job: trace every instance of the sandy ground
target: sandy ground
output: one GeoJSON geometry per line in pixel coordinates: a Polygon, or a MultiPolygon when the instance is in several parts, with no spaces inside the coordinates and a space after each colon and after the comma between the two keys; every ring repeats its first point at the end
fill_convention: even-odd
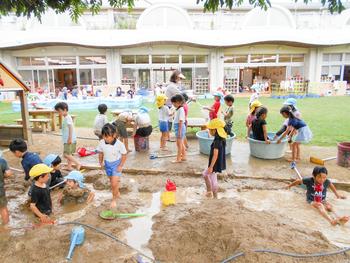
{"type": "MultiPolygon", "coordinates": [[[[120,219],[105,221],[98,217],[99,212],[108,208],[111,195],[109,191],[109,181],[99,170],[85,172],[85,180],[88,187],[96,193],[95,201],[89,205],[61,207],[57,205],[58,190],[53,191],[54,215],[58,222],[80,221],[102,229],[161,262],[219,262],[238,252],[246,252],[245,257],[239,258],[236,262],[349,262],[350,258],[346,255],[300,260],[268,254],[252,253],[252,249],[266,248],[296,253],[311,253],[336,250],[340,247],[350,246],[350,229],[348,225],[332,227],[305,203],[304,190],[298,187],[289,191],[281,190],[286,184],[282,182],[266,180],[224,178],[220,181],[219,200],[209,200],[204,197],[204,181],[198,176],[189,176],[194,172],[200,172],[207,166],[207,156],[197,154],[189,157],[187,163],[171,164],[171,158],[149,160],[149,153],[139,153],[131,152],[125,167],[141,170],[136,174],[123,175],[121,186],[122,197],[118,203],[117,211],[125,213],[138,212],[146,213],[145,217],[134,219],[120,219]],[[161,207],[159,197],[168,177],[177,183],[177,204],[166,208],[161,207]],[[148,169],[165,171],[165,173],[148,174],[141,172],[148,169]],[[178,176],[179,172],[186,172],[187,176],[178,176]]],[[[73,226],[59,226],[55,225],[31,229],[11,229],[11,231],[0,231],[0,262],[66,262],[65,258],[68,252],[70,232],[73,226]]],[[[279,179],[289,179],[295,176],[285,160],[264,161],[250,157],[248,144],[241,142],[234,142],[231,158],[228,162],[228,172],[238,176],[263,177],[279,179]]],[[[76,248],[72,262],[136,262],[136,253],[112,240],[86,228],[86,239],[83,245],[76,248]]],[[[11,216],[10,228],[29,226],[36,220],[25,205],[28,183],[24,183],[23,174],[17,173],[15,177],[5,181],[11,216]]],[[[62,148],[59,136],[34,134],[35,145],[29,150],[39,152],[42,158],[49,153],[61,154],[62,148]]],[[[303,174],[310,175],[313,166],[307,162],[309,155],[326,157],[336,152],[336,148],[304,147],[303,160],[299,166],[303,174]]],[[[348,169],[336,166],[334,160],[326,164],[332,178],[347,182],[350,174],[348,169]]],[[[331,193],[328,198],[342,214],[350,214],[350,194],[343,192],[349,200],[337,200],[331,193]]],[[[9,153],[3,155],[13,167],[20,168],[20,162],[9,153]]],[[[78,140],[78,146],[93,147],[97,146],[97,141],[87,140],[78,140]]],[[[152,135],[150,152],[157,152],[157,135],[152,135]]],[[[88,129],[78,129],[78,136],[93,137],[88,129]]],[[[198,146],[196,140],[190,140],[190,152],[198,152],[198,146]]],[[[97,163],[97,157],[93,156],[81,160],[85,163],[97,163]]],[[[169,143],[169,148],[175,152],[175,143],[169,143]]]]}

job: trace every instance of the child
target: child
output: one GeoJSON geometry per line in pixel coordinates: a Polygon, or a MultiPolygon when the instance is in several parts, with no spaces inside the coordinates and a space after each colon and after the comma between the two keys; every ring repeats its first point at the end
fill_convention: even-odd
{"type": "Polygon", "coordinates": [[[106,115],[107,109],[108,109],[106,104],[100,104],[98,107],[99,114],[95,117],[94,126],[94,133],[99,139],[100,140],[102,139],[101,132],[102,127],[107,123],[108,123],[108,120],[106,115]]]}
{"type": "Polygon", "coordinates": [[[253,137],[255,140],[264,141],[265,141],[266,144],[270,144],[270,141],[268,137],[266,125],[267,124],[266,121],[267,113],[268,111],[266,107],[261,107],[257,110],[256,114],[256,118],[252,123],[252,127],[253,137]]]}
{"type": "Polygon", "coordinates": [[[157,96],[156,100],[156,104],[159,111],[159,128],[161,133],[160,144],[160,149],[162,150],[166,150],[166,142],[169,137],[169,127],[168,122],[169,124],[170,114],[169,107],[165,105],[167,98],[164,94],[161,94],[157,96]]]}
{"type": "Polygon", "coordinates": [[[42,223],[51,223],[55,222],[48,216],[52,213],[52,203],[50,194],[50,190],[46,187],[49,179],[49,174],[53,169],[44,164],[36,164],[30,171],[30,177],[34,179],[34,184],[31,195],[30,208],[34,214],[38,217],[42,223]]]}
{"type": "Polygon", "coordinates": [[[112,189],[113,198],[110,207],[115,209],[117,200],[120,196],[119,189],[119,179],[122,174],[122,170],[126,160],[127,151],[123,143],[117,140],[117,134],[115,126],[111,124],[105,124],[102,129],[102,133],[103,139],[99,143],[97,150],[99,153],[99,162],[102,169],[104,166],[107,176],[109,177],[112,189]]]}
{"type": "Polygon", "coordinates": [[[330,187],[330,188],[338,199],[346,199],[346,197],[338,193],[335,187],[329,179],[327,179],[328,172],[326,168],[320,166],[316,166],[313,170],[313,177],[310,177],[296,180],[287,187],[287,190],[294,186],[302,184],[306,186],[307,190],[306,195],[306,201],[319,211],[319,213],[333,225],[340,223],[344,224],[349,220],[349,216],[344,216],[340,217],[336,214],[331,204],[326,200],[327,188],[330,187]],[[333,212],[336,218],[333,218],[326,212],[333,212]]]}
{"type": "MultiPolygon", "coordinates": [[[[62,161],[60,157],[58,155],[54,154],[48,154],[43,161],[43,163],[49,167],[52,167],[53,169],[51,173],[50,172],[51,177],[51,181],[49,185],[51,187],[56,185],[64,181],[63,177],[60,170],[60,165],[62,161]]],[[[64,184],[63,184],[59,187],[62,188],[64,187],[64,184]]]]}
{"type": "Polygon", "coordinates": [[[203,172],[203,176],[205,180],[207,191],[206,197],[212,197],[217,198],[217,192],[218,188],[217,183],[217,173],[221,173],[222,171],[226,169],[226,155],[225,157],[226,141],[227,135],[224,129],[225,125],[225,122],[221,120],[216,118],[209,122],[208,127],[210,135],[214,136],[214,140],[212,144],[211,143],[211,148],[209,158],[208,168],[203,172]]]}
{"type": "Polygon", "coordinates": [[[218,118],[218,113],[221,105],[220,101],[221,99],[221,94],[217,92],[213,94],[214,98],[214,104],[210,107],[203,107],[203,109],[209,110],[209,119],[212,120],[216,118],[218,118]]]}
{"type": "Polygon", "coordinates": [[[74,158],[72,154],[75,153],[76,149],[76,136],[73,121],[71,117],[68,112],[68,104],[64,102],[60,102],[55,105],[55,109],[58,113],[60,117],[63,117],[62,130],[62,137],[64,146],[64,150],[63,154],[64,156],[67,160],[68,161],[67,170],[73,170],[72,165],[75,164],[77,170],[80,170],[80,165],[79,161],[74,158]]]}
{"type": "Polygon", "coordinates": [[[250,106],[250,112],[246,119],[247,134],[247,138],[249,138],[251,134],[252,123],[256,117],[255,114],[258,108],[262,106],[262,105],[259,100],[255,100],[250,106]]]}
{"type": "MultiPolygon", "coordinates": [[[[301,115],[300,111],[296,108],[296,103],[297,103],[296,99],[292,98],[288,98],[283,104],[283,105],[290,106],[296,118],[301,119],[301,115]]],[[[287,129],[288,125],[288,123],[289,119],[286,119],[283,124],[279,131],[276,133],[273,139],[274,140],[282,134],[287,129]]],[[[291,150],[291,141],[288,141],[291,150]]]]}
{"type": "Polygon", "coordinates": [[[284,137],[288,134],[291,142],[294,135],[295,134],[297,134],[292,144],[292,159],[288,159],[288,161],[296,162],[296,161],[300,160],[300,144],[304,142],[304,143],[308,143],[312,138],[312,133],[310,129],[304,121],[300,119],[296,118],[292,110],[289,106],[285,106],[281,108],[280,112],[284,118],[289,119],[288,124],[288,126],[286,130],[281,136],[276,143],[280,143],[284,137]]]}
{"type": "Polygon", "coordinates": [[[119,138],[121,138],[123,142],[128,153],[131,152],[131,151],[128,146],[128,141],[127,124],[132,122],[133,121],[133,117],[131,112],[123,112],[119,114],[116,120],[113,124],[114,124],[118,133],[119,138]]]}
{"type": "Polygon", "coordinates": [[[153,130],[151,123],[151,118],[150,120],[149,112],[148,108],[143,106],[142,108],[141,106],[137,114],[134,119],[135,119],[134,124],[135,137],[146,137],[150,136],[153,130]]]}
{"type": "Polygon", "coordinates": [[[221,112],[224,116],[225,126],[225,130],[228,135],[232,137],[234,136],[233,132],[232,131],[233,123],[232,119],[234,112],[233,104],[234,102],[234,97],[231,95],[226,95],[224,98],[225,103],[227,107],[226,111],[221,112]]]}
{"type": "Polygon", "coordinates": [[[64,178],[66,181],[66,185],[64,189],[62,194],[59,196],[58,200],[61,205],[63,205],[67,203],[73,202],[81,204],[82,203],[90,203],[93,199],[95,195],[89,190],[85,188],[84,181],[84,177],[82,173],[78,171],[72,171],[64,178]]]}
{"type": "Polygon", "coordinates": [[[184,99],[183,108],[184,108],[185,116],[185,127],[186,131],[185,129],[184,143],[185,149],[188,149],[189,147],[186,135],[187,131],[188,117],[189,108],[188,106],[188,102],[190,102],[188,95],[186,93],[182,93],[182,95],[184,99]]]}
{"type": "Polygon", "coordinates": [[[184,143],[184,139],[186,131],[185,122],[186,119],[184,110],[183,106],[184,100],[183,96],[181,94],[177,94],[171,98],[171,101],[176,110],[174,120],[174,129],[176,138],[177,148],[177,156],[176,160],[173,161],[173,163],[179,163],[183,161],[186,161],[186,152],[184,143]]]}
{"type": "Polygon", "coordinates": [[[6,160],[0,157],[0,212],[2,221],[2,225],[4,225],[8,224],[9,220],[9,213],[7,207],[7,202],[4,185],[4,178],[7,177],[11,176],[13,174],[11,170],[10,170],[6,160]]]}
{"type": "Polygon", "coordinates": [[[37,164],[42,163],[42,162],[38,154],[30,152],[27,151],[27,146],[26,142],[22,139],[15,139],[10,142],[9,148],[12,153],[18,158],[22,158],[22,159],[21,163],[25,174],[25,180],[27,181],[30,179],[29,172],[32,167],[37,164]]]}

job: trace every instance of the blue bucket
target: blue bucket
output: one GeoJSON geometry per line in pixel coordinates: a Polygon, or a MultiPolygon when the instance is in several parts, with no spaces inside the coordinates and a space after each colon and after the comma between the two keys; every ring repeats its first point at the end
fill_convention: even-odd
{"type": "MultiPolygon", "coordinates": [[[[287,138],[283,139],[280,144],[277,144],[277,141],[273,141],[272,140],[270,144],[267,144],[263,141],[256,140],[252,138],[248,138],[250,149],[250,154],[255,157],[257,158],[264,159],[277,159],[282,158],[285,154],[286,149],[288,142],[287,138]]],[[[275,135],[275,133],[268,133],[268,137],[272,139],[275,135]]]]}
{"type": "MultiPolygon", "coordinates": [[[[200,151],[202,154],[209,155],[210,153],[211,145],[214,139],[214,137],[210,137],[207,130],[203,130],[205,131],[198,131],[196,134],[197,139],[198,137],[200,151]]],[[[228,137],[226,140],[226,155],[231,154],[232,144],[234,139],[235,139],[236,136],[235,133],[233,137],[228,137]]]]}

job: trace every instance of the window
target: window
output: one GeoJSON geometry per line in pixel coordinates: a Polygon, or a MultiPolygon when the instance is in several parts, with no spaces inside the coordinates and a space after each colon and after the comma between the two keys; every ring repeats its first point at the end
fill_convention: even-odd
{"type": "Polygon", "coordinates": [[[280,54],[282,55],[279,55],[279,63],[289,63],[293,60],[292,59],[291,55],[284,54],[280,54]]]}
{"type": "Polygon", "coordinates": [[[263,57],[263,62],[266,63],[276,63],[276,58],[278,57],[274,54],[264,54],[263,57]]]}
{"type": "Polygon", "coordinates": [[[182,55],[182,63],[195,63],[195,56],[191,55],[182,55]]]}
{"type": "Polygon", "coordinates": [[[175,63],[175,64],[179,63],[179,56],[177,55],[173,55],[171,56],[165,56],[166,59],[166,63],[175,63]]]}
{"type": "Polygon", "coordinates": [[[106,64],[106,57],[104,56],[81,56],[83,57],[79,57],[79,61],[80,65],[84,65],[99,64],[106,64]]]}
{"type": "Polygon", "coordinates": [[[349,63],[350,59],[350,53],[346,53],[345,56],[345,61],[348,61],[349,63]]]}
{"type": "Polygon", "coordinates": [[[76,57],[48,57],[47,60],[49,65],[62,65],[60,66],[67,65],[75,65],[76,63],[76,57]]]}
{"type": "Polygon", "coordinates": [[[30,66],[31,64],[31,58],[29,57],[18,57],[17,60],[17,66],[30,66]]]}
{"type": "Polygon", "coordinates": [[[166,62],[165,56],[163,55],[153,55],[152,58],[152,63],[155,64],[165,64],[166,62]]]}
{"type": "Polygon", "coordinates": [[[196,59],[195,63],[207,63],[207,56],[205,55],[198,55],[194,58],[196,59]]]}
{"type": "Polygon", "coordinates": [[[248,59],[248,56],[246,55],[238,55],[234,56],[225,56],[224,59],[224,63],[247,63],[248,59]]]}
{"type": "Polygon", "coordinates": [[[340,80],[341,68],[341,66],[331,66],[330,69],[330,73],[334,78],[334,80],[340,80]]]}
{"type": "Polygon", "coordinates": [[[135,62],[135,56],[131,55],[125,55],[123,56],[122,57],[122,64],[134,64],[135,62]]]}
{"type": "Polygon", "coordinates": [[[149,64],[149,56],[147,55],[138,55],[134,56],[136,57],[136,64],[149,64]]]}
{"type": "Polygon", "coordinates": [[[259,63],[263,62],[263,55],[257,55],[253,54],[255,55],[251,55],[250,62],[253,63],[259,63]]]}
{"type": "Polygon", "coordinates": [[[106,69],[93,69],[94,77],[93,81],[93,85],[98,86],[102,85],[106,85],[107,83],[107,74],[106,69]]]}
{"type": "Polygon", "coordinates": [[[322,66],[321,73],[322,76],[328,76],[329,74],[329,66],[322,66]]]}
{"type": "Polygon", "coordinates": [[[92,78],[91,69],[81,69],[79,70],[80,78],[80,84],[83,85],[91,85],[92,83],[92,78]]]}
{"type": "Polygon", "coordinates": [[[45,64],[45,57],[32,57],[31,60],[31,65],[34,66],[44,66],[45,64]]]}
{"type": "Polygon", "coordinates": [[[304,55],[300,54],[302,55],[292,55],[292,62],[304,62],[304,55]]]}
{"type": "Polygon", "coordinates": [[[342,60],[342,54],[340,53],[328,53],[330,54],[325,53],[327,54],[323,54],[323,62],[341,62],[342,60]]]}

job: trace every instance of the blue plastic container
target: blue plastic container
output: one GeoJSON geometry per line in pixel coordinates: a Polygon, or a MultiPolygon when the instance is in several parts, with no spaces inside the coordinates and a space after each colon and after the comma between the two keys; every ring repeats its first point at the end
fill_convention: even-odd
{"type": "MultiPolygon", "coordinates": [[[[209,155],[210,153],[211,145],[214,139],[214,137],[210,137],[207,130],[203,130],[205,131],[198,131],[196,134],[197,139],[198,137],[200,151],[202,154],[209,155]]],[[[235,133],[233,137],[228,137],[226,140],[226,155],[231,154],[232,144],[233,140],[234,140],[236,136],[235,133]]]]}
{"type": "MultiPolygon", "coordinates": [[[[280,144],[277,144],[277,140],[275,141],[271,141],[271,143],[266,145],[265,141],[259,141],[252,138],[248,138],[249,142],[250,150],[250,154],[255,157],[262,159],[277,159],[282,158],[285,154],[286,149],[288,142],[287,138],[283,139],[280,144]]],[[[275,135],[275,133],[268,133],[268,136],[271,140],[275,135]]]]}
{"type": "Polygon", "coordinates": [[[83,227],[81,226],[77,226],[73,228],[71,233],[70,240],[71,240],[69,252],[67,258],[69,260],[71,260],[75,246],[83,244],[83,243],[85,239],[85,231],[83,227]]]}

